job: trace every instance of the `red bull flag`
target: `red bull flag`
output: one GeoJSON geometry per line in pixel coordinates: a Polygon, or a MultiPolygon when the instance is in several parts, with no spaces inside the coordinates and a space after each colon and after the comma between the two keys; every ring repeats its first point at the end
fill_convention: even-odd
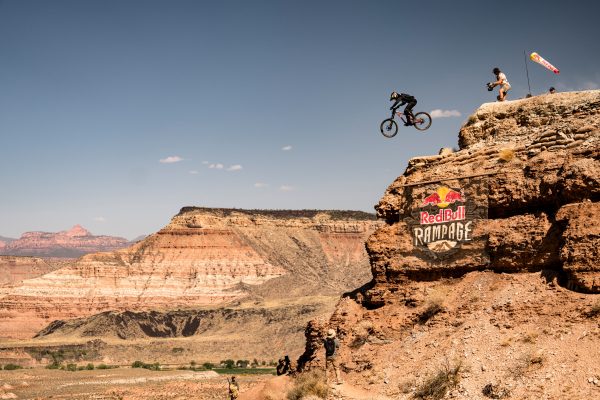
{"type": "Polygon", "coordinates": [[[541,65],[550,70],[556,74],[559,74],[560,71],[537,53],[533,52],[530,56],[531,60],[541,65]]]}

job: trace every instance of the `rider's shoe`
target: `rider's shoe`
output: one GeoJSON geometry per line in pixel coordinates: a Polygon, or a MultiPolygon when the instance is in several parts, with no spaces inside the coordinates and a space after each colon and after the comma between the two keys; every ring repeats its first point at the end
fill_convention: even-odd
{"type": "Polygon", "coordinates": [[[403,125],[406,126],[410,126],[414,124],[410,122],[409,122],[407,122],[403,125]]]}

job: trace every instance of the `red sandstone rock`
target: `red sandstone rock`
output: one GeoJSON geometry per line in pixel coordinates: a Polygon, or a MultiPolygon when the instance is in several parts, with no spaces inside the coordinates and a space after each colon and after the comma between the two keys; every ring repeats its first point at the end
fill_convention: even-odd
{"type": "Polygon", "coordinates": [[[55,233],[41,232],[26,232],[18,239],[5,244],[3,247],[0,247],[0,253],[8,255],[25,256],[62,257],[78,257],[85,254],[102,251],[110,251],[126,247],[130,244],[126,239],[118,237],[106,236],[95,236],[79,225],[76,225],[69,230],[55,233]]]}

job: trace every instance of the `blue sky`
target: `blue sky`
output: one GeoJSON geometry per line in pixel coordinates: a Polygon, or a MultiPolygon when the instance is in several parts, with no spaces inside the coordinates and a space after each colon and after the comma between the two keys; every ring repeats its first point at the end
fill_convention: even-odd
{"type": "Polygon", "coordinates": [[[161,229],[182,206],[295,209],[353,209],[371,211],[389,184],[403,172],[409,157],[436,153],[441,147],[455,146],[460,125],[481,103],[495,100],[483,85],[492,79],[491,69],[498,65],[506,74],[513,87],[511,99],[527,94],[523,50],[536,51],[562,70],[557,76],[536,64],[528,63],[533,94],[544,92],[551,84],[561,90],[597,89],[600,83],[599,6],[597,1],[434,1],[410,3],[398,1],[55,1],[0,0],[0,235],[15,237],[29,230],[59,231],[78,223],[96,233],[132,237],[161,229]],[[394,139],[386,139],[377,131],[380,121],[389,116],[389,94],[393,89],[415,95],[419,102],[415,110],[457,110],[462,116],[436,119],[425,135],[404,127],[394,139]]]}

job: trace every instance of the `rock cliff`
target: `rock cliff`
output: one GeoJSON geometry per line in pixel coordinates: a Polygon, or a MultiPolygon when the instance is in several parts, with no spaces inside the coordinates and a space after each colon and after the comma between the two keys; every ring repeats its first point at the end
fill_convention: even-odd
{"type": "Polygon", "coordinates": [[[83,317],[106,311],[165,310],[222,304],[249,296],[259,299],[291,298],[309,295],[334,295],[366,282],[369,278],[367,257],[363,243],[378,225],[373,214],[335,211],[253,211],[186,207],[163,229],[126,249],[83,256],[75,264],[23,282],[20,286],[0,291],[0,337],[31,337],[52,321],[83,317]]]}
{"type": "Polygon", "coordinates": [[[53,271],[74,262],[68,259],[61,259],[47,258],[45,259],[34,257],[0,256],[0,286],[12,286],[20,284],[24,280],[37,277],[53,271]]]}
{"type": "Polygon", "coordinates": [[[504,393],[520,398],[593,398],[599,392],[594,380],[600,373],[594,358],[598,356],[600,294],[600,202],[600,90],[539,96],[510,102],[484,104],[467,120],[459,133],[460,151],[410,159],[406,171],[388,187],[376,208],[378,217],[387,222],[367,240],[373,280],[341,299],[331,320],[313,320],[306,329],[307,345],[300,362],[301,368],[323,365],[322,340],[326,328],[335,327],[342,341],[340,360],[349,381],[368,387],[372,392],[404,399],[419,397],[436,376],[445,376],[456,366],[460,371],[445,390],[454,398],[467,399],[493,397],[504,393]]]}
{"type": "Polygon", "coordinates": [[[75,258],[85,254],[102,251],[110,251],[127,247],[130,243],[124,238],[108,236],[95,236],[79,225],[75,225],[69,230],[55,233],[45,232],[26,232],[18,239],[0,243],[0,254],[19,256],[60,257],[68,257],[75,258]]]}

